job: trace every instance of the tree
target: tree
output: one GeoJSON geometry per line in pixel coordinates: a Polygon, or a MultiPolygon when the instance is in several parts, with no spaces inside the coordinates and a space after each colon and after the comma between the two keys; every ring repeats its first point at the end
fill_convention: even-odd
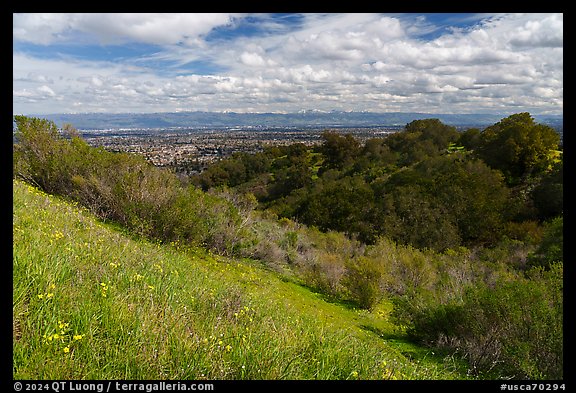
{"type": "Polygon", "coordinates": [[[279,157],[274,161],[271,167],[274,179],[268,186],[268,192],[270,197],[274,199],[280,198],[289,194],[293,191],[311,184],[313,174],[311,156],[308,147],[301,143],[297,143],[281,148],[286,152],[285,156],[279,157]]]}
{"type": "Polygon", "coordinates": [[[336,230],[352,235],[358,235],[360,240],[366,242],[373,242],[375,238],[370,221],[374,200],[372,189],[359,175],[340,179],[323,179],[314,186],[302,203],[296,213],[299,219],[308,224],[316,226],[322,230],[336,230]]]}
{"type": "Polygon", "coordinates": [[[502,230],[509,196],[509,191],[505,184],[501,173],[488,167],[482,160],[460,153],[430,157],[410,167],[397,171],[387,179],[376,181],[372,184],[381,222],[377,227],[380,233],[403,243],[407,243],[419,248],[427,248],[442,250],[459,246],[461,242],[472,245],[492,242],[499,239],[502,230]]]}
{"type": "Polygon", "coordinates": [[[518,183],[524,177],[544,171],[550,166],[554,158],[553,152],[557,149],[560,139],[559,134],[551,127],[536,123],[529,113],[525,112],[512,115],[487,128],[482,132],[479,145],[475,152],[491,167],[502,171],[510,184],[518,183]]]}
{"type": "Polygon", "coordinates": [[[455,127],[443,124],[439,119],[423,119],[421,120],[415,120],[409,123],[405,127],[405,131],[409,133],[415,133],[413,132],[421,133],[421,140],[431,140],[435,146],[441,149],[445,147],[448,143],[456,140],[459,136],[459,135],[455,127]]]}
{"type": "Polygon", "coordinates": [[[391,150],[386,142],[386,138],[370,138],[365,142],[360,155],[355,161],[353,167],[353,173],[363,173],[368,177],[373,178],[373,179],[383,175],[387,171],[392,170],[399,157],[399,154],[391,150]]]}
{"type": "Polygon", "coordinates": [[[563,163],[559,162],[548,172],[544,174],[540,182],[532,191],[531,198],[538,213],[538,218],[544,220],[555,217],[563,213],[563,163]]]}
{"type": "Polygon", "coordinates": [[[390,147],[386,143],[386,138],[371,138],[366,141],[362,150],[362,155],[368,159],[369,161],[378,163],[381,165],[387,165],[392,164],[396,161],[397,157],[395,153],[391,151],[390,147]]]}
{"type": "Polygon", "coordinates": [[[429,157],[435,156],[444,152],[450,142],[454,142],[459,138],[459,134],[455,127],[450,126],[443,124],[439,119],[424,119],[413,121],[407,124],[404,130],[386,137],[386,143],[391,150],[400,154],[399,165],[404,166],[409,165],[429,157]]]}
{"type": "Polygon", "coordinates": [[[500,173],[490,168],[481,160],[469,158],[463,159],[455,155],[446,155],[425,160],[417,165],[416,169],[421,175],[429,180],[429,193],[453,218],[457,225],[462,240],[468,243],[489,242],[496,240],[501,232],[509,196],[509,192],[500,173]]]}
{"type": "Polygon", "coordinates": [[[457,144],[463,146],[469,150],[473,150],[479,145],[481,132],[478,128],[470,128],[460,134],[457,144]]]}
{"type": "Polygon", "coordinates": [[[350,133],[342,136],[336,132],[325,130],[321,136],[324,141],[322,145],[319,147],[319,151],[324,157],[324,162],[323,169],[342,169],[351,164],[360,153],[360,143],[350,133]]]}
{"type": "Polygon", "coordinates": [[[427,191],[424,187],[415,183],[409,183],[396,186],[387,193],[379,196],[378,203],[381,214],[379,216],[380,223],[379,228],[383,235],[403,244],[408,244],[421,249],[427,248],[439,251],[449,248],[456,248],[460,243],[460,238],[455,220],[446,207],[438,203],[427,191]]]}

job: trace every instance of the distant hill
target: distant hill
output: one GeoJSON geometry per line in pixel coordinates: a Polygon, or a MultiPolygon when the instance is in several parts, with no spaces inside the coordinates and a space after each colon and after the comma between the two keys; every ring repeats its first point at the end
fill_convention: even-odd
{"type": "MultiPolygon", "coordinates": [[[[123,113],[119,114],[103,113],[63,114],[33,115],[53,121],[59,126],[68,123],[79,129],[85,130],[129,128],[165,128],[188,127],[192,128],[211,127],[348,127],[371,126],[402,126],[414,120],[430,118],[437,118],[445,124],[457,126],[480,127],[492,125],[508,115],[506,114],[438,114],[407,112],[391,112],[383,113],[330,111],[332,112],[304,111],[305,112],[283,114],[275,113],[192,112],[154,113],[123,113]]],[[[563,119],[563,115],[534,115],[535,120],[561,130],[563,119]]]]}

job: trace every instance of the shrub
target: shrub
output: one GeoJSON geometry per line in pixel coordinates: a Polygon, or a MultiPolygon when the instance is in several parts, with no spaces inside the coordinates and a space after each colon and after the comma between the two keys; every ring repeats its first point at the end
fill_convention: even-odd
{"type": "Polygon", "coordinates": [[[60,193],[69,188],[69,173],[76,158],[69,144],[62,140],[58,129],[54,123],[44,119],[15,116],[14,118],[17,128],[15,136],[18,143],[13,146],[13,174],[29,182],[37,185],[49,193],[60,193]]]}
{"type": "Polygon", "coordinates": [[[563,262],[563,217],[559,216],[548,223],[541,243],[536,251],[528,257],[528,266],[539,266],[548,269],[556,262],[563,262]]]}
{"type": "Polygon", "coordinates": [[[430,251],[423,251],[410,246],[396,244],[387,238],[380,238],[376,244],[367,249],[366,255],[378,263],[380,267],[383,290],[392,295],[403,295],[411,292],[417,288],[428,289],[433,288],[437,280],[437,270],[433,256],[435,254],[430,251]]]}
{"type": "Polygon", "coordinates": [[[355,259],[349,260],[346,264],[346,272],[343,281],[346,288],[352,300],[356,302],[361,307],[370,310],[383,298],[383,273],[378,265],[374,260],[364,257],[359,257],[355,259]]]}
{"type": "Polygon", "coordinates": [[[447,304],[439,305],[434,296],[433,292],[417,289],[404,296],[397,296],[392,298],[394,308],[391,317],[395,324],[405,327],[407,334],[411,339],[429,346],[444,347],[448,341],[454,346],[457,327],[463,323],[463,306],[459,304],[447,304]]]}
{"type": "Polygon", "coordinates": [[[124,153],[114,153],[88,146],[82,139],[74,135],[68,139],[59,133],[54,123],[46,120],[16,116],[17,131],[16,136],[18,143],[14,145],[14,175],[36,184],[47,192],[63,195],[78,201],[104,219],[114,220],[140,235],[165,241],[180,240],[197,245],[201,244],[223,253],[232,253],[237,249],[244,236],[240,233],[243,227],[238,210],[232,203],[221,197],[204,193],[192,186],[184,187],[173,173],[153,166],[140,156],[124,153]]]}
{"type": "Polygon", "coordinates": [[[481,284],[469,287],[462,301],[440,304],[434,300],[430,292],[415,292],[408,296],[394,299],[395,307],[392,316],[396,323],[407,326],[407,332],[412,338],[428,345],[456,350],[466,358],[475,373],[494,373],[502,377],[525,379],[561,379],[563,375],[563,323],[562,264],[553,264],[550,271],[532,270],[529,278],[523,278],[501,283],[493,289],[481,284]]]}
{"type": "Polygon", "coordinates": [[[301,267],[303,277],[306,284],[330,296],[337,298],[343,298],[345,289],[342,282],[346,273],[345,260],[340,256],[333,253],[317,252],[314,257],[301,267]]]}

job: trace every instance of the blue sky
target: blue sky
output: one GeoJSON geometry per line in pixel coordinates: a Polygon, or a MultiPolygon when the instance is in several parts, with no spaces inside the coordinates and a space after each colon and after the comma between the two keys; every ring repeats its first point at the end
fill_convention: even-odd
{"type": "Polygon", "coordinates": [[[563,14],[360,14],[228,14],[224,13],[156,14],[39,14],[13,14],[13,113],[18,114],[109,112],[174,112],[178,111],[295,112],[306,110],[328,111],[333,110],[382,112],[483,113],[509,114],[526,111],[536,114],[561,114],[563,110],[563,14]]]}

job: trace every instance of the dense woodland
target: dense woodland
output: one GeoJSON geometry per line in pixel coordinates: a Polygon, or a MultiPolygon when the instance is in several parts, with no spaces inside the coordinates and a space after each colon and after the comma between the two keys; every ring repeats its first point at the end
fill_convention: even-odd
{"type": "Polygon", "coordinates": [[[383,138],[370,139],[362,146],[353,136],[326,130],[322,135],[323,143],[312,150],[299,143],[284,147],[272,147],[261,153],[254,154],[240,153],[219,162],[191,180],[205,191],[215,187],[228,186],[240,192],[255,195],[261,208],[325,231],[332,230],[344,232],[366,244],[374,244],[381,236],[422,249],[427,248],[439,251],[453,248],[493,245],[505,237],[522,240],[538,231],[541,223],[562,214],[562,162],[558,134],[550,127],[536,124],[527,112],[506,118],[483,131],[472,129],[461,132],[434,119],[412,121],[402,131],[383,138]]]}
{"type": "Polygon", "coordinates": [[[313,288],[332,299],[370,309],[385,298],[395,303],[390,318],[416,342],[467,360],[471,374],[489,378],[562,379],[563,373],[563,162],[559,135],[550,127],[536,123],[528,112],[510,116],[483,130],[471,129],[460,132],[436,119],[411,121],[401,132],[361,143],[352,136],[326,130],[319,145],[310,148],[302,144],[269,148],[258,154],[239,153],[216,163],[197,176],[182,179],[170,171],[152,166],[139,156],[90,147],[69,125],[62,136],[53,122],[16,115],[13,175],[36,185],[47,192],[68,197],[107,220],[118,223],[135,234],[161,241],[199,246],[234,257],[260,260],[265,266],[313,288]]]}

